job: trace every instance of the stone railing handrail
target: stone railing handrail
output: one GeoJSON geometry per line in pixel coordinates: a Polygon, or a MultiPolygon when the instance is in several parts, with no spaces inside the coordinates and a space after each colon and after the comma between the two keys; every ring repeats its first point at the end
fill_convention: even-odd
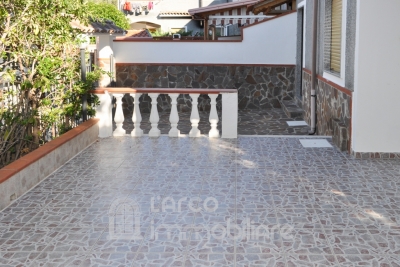
{"type": "Polygon", "coordinates": [[[97,94],[104,94],[106,90],[109,94],[120,93],[140,93],[144,94],[153,93],[167,94],[171,93],[186,94],[210,94],[233,93],[237,93],[237,89],[203,89],[181,88],[128,88],[124,87],[100,88],[100,87],[95,90],[90,91],[90,93],[97,94]]]}
{"type": "Polygon", "coordinates": [[[98,88],[89,92],[98,95],[100,103],[96,110],[96,117],[100,119],[99,128],[99,137],[120,136],[127,136],[126,132],[123,128],[124,119],[124,115],[122,107],[122,99],[125,94],[132,96],[134,100],[134,109],[132,117],[134,128],[130,135],[136,137],[143,136],[143,130],[136,125],[140,125],[142,118],[139,106],[139,99],[142,94],[147,94],[151,99],[151,106],[150,117],[151,129],[149,132],[149,137],[156,137],[160,136],[160,131],[158,128],[159,116],[157,106],[157,99],[160,94],[167,94],[171,99],[171,112],[170,117],[171,129],[169,132],[169,137],[177,137],[181,136],[180,132],[177,128],[179,120],[179,115],[177,109],[177,99],[180,94],[188,94],[192,99],[192,109],[190,119],[192,127],[188,137],[200,137],[200,131],[198,127],[200,120],[198,108],[198,99],[201,94],[208,94],[211,100],[211,105],[209,119],[211,129],[208,134],[209,137],[220,137],[217,125],[219,120],[216,105],[216,100],[219,94],[222,94],[222,138],[237,138],[238,110],[238,93],[236,89],[202,89],[180,88],[114,88],[98,88]],[[114,121],[116,124],[116,128],[113,132],[112,115],[112,98],[116,97],[116,107],[114,121]]]}

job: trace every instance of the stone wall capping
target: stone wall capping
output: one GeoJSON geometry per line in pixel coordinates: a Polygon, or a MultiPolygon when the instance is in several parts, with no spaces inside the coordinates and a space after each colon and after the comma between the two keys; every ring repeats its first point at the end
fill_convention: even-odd
{"type": "MultiPolygon", "coordinates": [[[[344,87],[338,85],[328,80],[320,75],[317,75],[317,79],[323,82],[328,84],[338,90],[342,92],[351,97],[353,92],[350,90],[344,87]]],[[[311,75],[311,71],[305,68],[302,70],[310,75],[311,75]]]]}
{"type": "Polygon", "coordinates": [[[38,148],[17,160],[0,169],[0,193],[5,188],[9,188],[10,185],[16,185],[12,187],[18,191],[12,192],[5,191],[7,194],[0,195],[0,210],[7,206],[11,203],[10,194],[19,197],[51,173],[63,165],[67,161],[96,140],[98,135],[98,127],[95,127],[100,119],[92,118],[74,128],[62,135],[38,148]],[[19,188],[19,184],[29,184],[28,188],[19,188]],[[37,181],[33,177],[40,177],[37,181]]]}
{"type": "Polygon", "coordinates": [[[182,88],[135,88],[115,87],[113,88],[97,88],[94,90],[90,91],[90,93],[100,94],[104,94],[106,90],[107,91],[111,94],[116,93],[128,93],[126,94],[133,93],[158,93],[165,94],[169,93],[188,94],[194,93],[201,94],[210,94],[233,93],[237,93],[237,90],[233,89],[204,89],[182,88]]]}
{"type": "Polygon", "coordinates": [[[76,127],[65,133],[59,137],[47,143],[24,156],[2,168],[0,171],[4,171],[7,170],[7,172],[0,173],[0,184],[15,174],[32,164],[56,149],[57,148],[66,143],[81,133],[85,131],[97,123],[100,120],[96,118],[92,118],[76,127]]]}
{"type": "Polygon", "coordinates": [[[294,64],[213,64],[209,63],[205,64],[199,63],[200,64],[194,63],[134,63],[136,64],[128,63],[117,63],[114,65],[121,67],[129,67],[133,65],[157,66],[183,66],[214,67],[218,66],[223,67],[274,67],[284,67],[282,68],[289,67],[296,67],[296,65],[294,64]]]}

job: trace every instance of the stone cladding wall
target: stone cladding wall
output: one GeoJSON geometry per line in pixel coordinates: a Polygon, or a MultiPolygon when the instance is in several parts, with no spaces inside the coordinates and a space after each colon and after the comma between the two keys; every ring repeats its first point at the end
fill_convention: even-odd
{"type": "MultiPolygon", "coordinates": [[[[327,83],[320,79],[319,78],[316,90],[317,96],[316,104],[317,118],[317,134],[320,135],[332,136],[336,146],[343,150],[349,151],[351,128],[351,96],[350,96],[327,83]],[[341,129],[339,130],[335,130],[335,126],[341,129]]],[[[310,104],[311,84],[311,75],[307,72],[303,71],[303,99],[304,119],[310,126],[311,120],[310,104]]]]}
{"type": "MultiPolygon", "coordinates": [[[[216,65],[203,66],[189,65],[167,65],[145,64],[135,64],[116,64],[117,87],[148,88],[177,88],[234,89],[238,89],[238,105],[239,109],[257,109],[280,108],[280,100],[292,100],[294,96],[295,66],[272,66],[268,65],[262,66],[216,65]]],[[[178,99],[178,111],[191,111],[191,98],[187,95],[181,95],[178,99]]],[[[170,98],[165,95],[161,95],[158,99],[158,107],[159,111],[168,111],[170,108],[170,98]]],[[[146,95],[141,98],[140,108],[142,112],[150,112],[151,104],[151,99],[146,95]]],[[[208,96],[201,96],[199,100],[199,107],[200,111],[208,111],[210,108],[210,100],[208,96]]],[[[217,100],[217,108],[221,109],[221,95],[217,100]]]]}

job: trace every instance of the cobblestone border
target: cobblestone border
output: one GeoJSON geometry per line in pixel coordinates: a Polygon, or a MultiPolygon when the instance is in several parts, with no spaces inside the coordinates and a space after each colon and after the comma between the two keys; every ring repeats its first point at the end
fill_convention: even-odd
{"type": "Polygon", "coordinates": [[[394,153],[376,152],[358,152],[352,151],[351,154],[354,158],[359,159],[400,159],[400,153],[394,153]]]}

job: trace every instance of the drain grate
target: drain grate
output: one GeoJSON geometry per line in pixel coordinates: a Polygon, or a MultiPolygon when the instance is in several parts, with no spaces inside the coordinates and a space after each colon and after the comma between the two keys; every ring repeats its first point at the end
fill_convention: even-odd
{"type": "Polygon", "coordinates": [[[332,145],[325,139],[301,139],[299,140],[303,147],[308,148],[319,148],[328,147],[332,147],[332,145]]]}
{"type": "Polygon", "coordinates": [[[288,126],[292,127],[299,126],[308,126],[308,124],[304,121],[287,121],[288,126]]]}

